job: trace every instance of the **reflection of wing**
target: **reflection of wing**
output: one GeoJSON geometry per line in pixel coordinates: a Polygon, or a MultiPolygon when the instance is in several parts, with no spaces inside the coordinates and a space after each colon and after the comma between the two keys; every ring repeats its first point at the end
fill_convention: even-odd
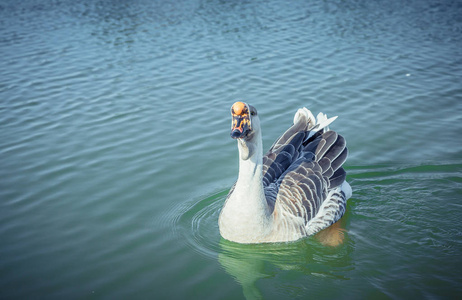
{"type": "Polygon", "coordinates": [[[312,126],[313,130],[308,130],[309,124],[305,118],[299,118],[297,123],[287,130],[274,144],[263,159],[263,184],[267,200],[270,206],[274,210],[275,220],[279,218],[282,222],[278,231],[285,232],[296,231],[302,236],[314,233],[330,225],[339,219],[344,214],[346,202],[345,194],[339,188],[345,180],[346,174],[342,166],[347,156],[347,150],[344,138],[333,131],[326,131],[320,126],[312,126]]]}

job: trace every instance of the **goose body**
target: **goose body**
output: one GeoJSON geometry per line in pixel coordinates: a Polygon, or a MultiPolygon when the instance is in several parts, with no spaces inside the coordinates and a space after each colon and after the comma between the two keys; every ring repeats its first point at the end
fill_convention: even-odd
{"type": "Polygon", "coordinates": [[[239,153],[239,173],[238,178],[228,195],[219,217],[219,227],[221,236],[228,240],[240,243],[284,242],[296,240],[314,234],[338,221],[344,214],[347,200],[352,194],[351,186],[345,181],[346,173],[342,166],[348,156],[345,139],[334,131],[328,130],[328,125],[334,121],[336,117],[328,119],[322,112],[315,118],[307,108],[300,108],[294,116],[294,123],[273,145],[264,156],[259,118],[256,109],[252,106],[242,102],[237,102],[231,107],[232,121],[231,137],[237,140],[239,153]]]}

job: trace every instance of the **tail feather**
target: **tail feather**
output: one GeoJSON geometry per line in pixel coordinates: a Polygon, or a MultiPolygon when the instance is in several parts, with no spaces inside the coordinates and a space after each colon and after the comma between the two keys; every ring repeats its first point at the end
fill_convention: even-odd
{"type": "Polygon", "coordinates": [[[327,118],[327,115],[320,112],[317,116],[317,120],[316,125],[318,126],[318,130],[324,129],[324,132],[329,131],[329,127],[328,126],[338,118],[338,116],[330,117],[332,118],[327,118]]]}

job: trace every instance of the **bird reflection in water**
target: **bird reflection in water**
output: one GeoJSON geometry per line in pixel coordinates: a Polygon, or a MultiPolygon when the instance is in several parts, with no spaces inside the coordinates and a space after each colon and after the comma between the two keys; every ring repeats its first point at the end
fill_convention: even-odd
{"type": "MultiPolygon", "coordinates": [[[[286,243],[240,244],[228,241],[222,238],[219,245],[221,250],[218,256],[218,260],[223,267],[242,287],[245,299],[263,299],[263,294],[259,287],[265,285],[261,284],[257,285],[259,279],[270,280],[277,277],[279,273],[290,271],[303,278],[302,282],[304,290],[309,289],[310,280],[305,276],[324,277],[343,280],[348,280],[348,272],[354,269],[351,256],[354,246],[353,241],[348,237],[348,233],[345,228],[346,218],[344,217],[330,227],[311,237],[300,240],[296,242],[286,243]]],[[[300,288],[295,281],[292,287],[285,285],[283,289],[285,294],[292,292],[296,295],[300,288]]],[[[279,288],[276,281],[271,288],[279,288]]]]}

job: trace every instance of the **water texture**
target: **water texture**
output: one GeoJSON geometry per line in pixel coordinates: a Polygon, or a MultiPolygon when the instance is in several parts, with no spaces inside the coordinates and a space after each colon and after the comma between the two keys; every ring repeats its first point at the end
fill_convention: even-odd
{"type": "Polygon", "coordinates": [[[154,1],[80,0],[74,1],[0,0],[0,298],[101,299],[262,299],[454,298],[462,292],[462,83],[462,2],[457,0],[361,1],[154,1]],[[265,149],[289,126],[298,107],[340,116],[331,126],[346,138],[350,153],[345,169],[354,192],[341,225],[346,229],[344,243],[337,247],[325,246],[314,236],[289,244],[239,245],[219,238],[217,219],[228,191],[237,178],[237,146],[229,136],[231,104],[237,100],[244,100],[259,109],[265,149]]]}

